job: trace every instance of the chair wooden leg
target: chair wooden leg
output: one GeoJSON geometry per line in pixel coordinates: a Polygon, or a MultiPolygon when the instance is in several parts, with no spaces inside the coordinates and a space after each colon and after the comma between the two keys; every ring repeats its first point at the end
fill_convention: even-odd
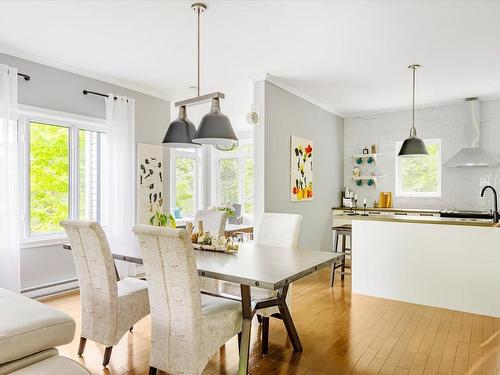
{"type": "Polygon", "coordinates": [[[157,373],[157,369],[153,367],[149,367],[149,375],[156,375],[157,373]]]}
{"type": "Polygon", "coordinates": [[[113,347],[112,346],[110,347],[106,347],[103,359],[102,366],[105,367],[109,364],[112,351],[113,347]]]}
{"type": "Polygon", "coordinates": [[[257,314],[257,319],[259,324],[263,323],[262,322],[262,318],[261,315],[257,314]]]}
{"type": "Polygon", "coordinates": [[[82,356],[82,355],[84,351],[87,339],[83,337],[80,337],[80,342],[78,352],[78,356],[82,356]]]}
{"type": "Polygon", "coordinates": [[[268,354],[268,350],[269,332],[269,317],[262,317],[262,353],[263,355],[268,354]]]}

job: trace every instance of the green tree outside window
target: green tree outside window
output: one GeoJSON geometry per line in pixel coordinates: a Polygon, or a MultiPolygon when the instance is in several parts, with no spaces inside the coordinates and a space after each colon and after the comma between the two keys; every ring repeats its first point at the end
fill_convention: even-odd
{"type": "Polygon", "coordinates": [[[32,122],[29,127],[30,133],[30,233],[61,232],[59,222],[67,218],[69,213],[69,128],[65,127],[32,122]]]}
{"type": "Polygon", "coordinates": [[[194,217],[195,205],[195,175],[196,171],[195,160],[188,158],[175,158],[176,176],[176,206],[181,209],[181,217],[194,217]]]}
{"type": "Polygon", "coordinates": [[[245,158],[244,163],[245,167],[243,179],[244,191],[244,212],[247,214],[253,214],[253,209],[254,197],[253,193],[254,189],[254,167],[253,158],[245,158]]]}
{"type": "Polygon", "coordinates": [[[219,160],[220,178],[220,196],[221,204],[230,204],[239,203],[239,160],[236,158],[229,159],[223,159],[219,160]]]}

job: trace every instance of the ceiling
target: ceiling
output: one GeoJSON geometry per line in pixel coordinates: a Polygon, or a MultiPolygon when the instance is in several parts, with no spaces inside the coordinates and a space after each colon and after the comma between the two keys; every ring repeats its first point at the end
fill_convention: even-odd
{"type": "MultiPolygon", "coordinates": [[[[234,116],[237,124],[244,123],[244,114],[249,110],[252,99],[252,80],[261,79],[268,73],[344,116],[405,108],[411,103],[411,76],[406,67],[415,62],[424,66],[417,72],[417,104],[426,104],[452,101],[471,96],[493,97],[500,94],[500,2],[492,1],[261,1],[207,1],[208,10],[202,17],[202,92],[223,91],[228,95],[223,111],[234,116]]],[[[188,87],[196,84],[196,17],[187,1],[1,1],[0,7],[0,51],[84,74],[172,100],[178,100],[190,95],[188,87]]]]}

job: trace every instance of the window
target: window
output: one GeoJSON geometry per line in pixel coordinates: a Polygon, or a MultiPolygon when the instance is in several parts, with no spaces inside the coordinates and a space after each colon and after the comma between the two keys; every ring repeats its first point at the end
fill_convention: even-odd
{"type": "Polygon", "coordinates": [[[242,215],[246,216],[253,215],[253,143],[243,141],[235,150],[228,152],[214,151],[214,158],[216,174],[215,185],[215,195],[214,200],[217,205],[226,204],[242,204],[242,215]]]}
{"type": "Polygon", "coordinates": [[[171,186],[170,203],[171,209],[176,219],[189,219],[194,218],[196,210],[200,207],[200,192],[199,188],[200,174],[200,168],[201,154],[199,149],[171,149],[171,186]]]}
{"type": "Polygon", "coordinates": [[[69,217],[69,208],[70,202],[69,195],[70,177],[69,128],[61,126],[32,122],[29,125],[30,136],[29,165],[30,176],[29,205],[30,209],[29,222],[30,233],[61,232],[59,222],[69,217]]]}
{"type": "MultiPolygon", "coordinates": [[[[396,196],[407,197],[441,197],[441,139],[433,139],[431,140],[424,140],[430,155],[428,156],[412,158],[400,158],[396,156],[396,196]]],[[[402,142],[396,142],[396,152],[400,149],[402,142]]]]}
{"type": "Polygon", "coordinates": [[[21,138],[25,146],[21,149],[20,158],[25,182],[23,186],[25,199],[23,219],[23,240],[47,239],[53,235],[61,236],[64,232],[58,223],[66,218],[101,221],[102,169],[102,154],[105,148],[105,138],[104,127],[98,123],[93,129],[90,125],[84,125],[50,116],[46,118],[42,115],[21,115],[19,121],[21,138]]]}

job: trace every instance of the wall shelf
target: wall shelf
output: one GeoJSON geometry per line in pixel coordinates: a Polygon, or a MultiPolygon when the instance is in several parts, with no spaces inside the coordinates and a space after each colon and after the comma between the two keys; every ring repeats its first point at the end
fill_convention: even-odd
{"type": "Polygon", "coordinates": [[[382,155],[380,154],[353,154],[352,157],[357,165],[362,164],[366,158],[366,163],[370,165],[375,165],[377,162],[377,158],[382,155]],[[370,163],[370,158],[373,161],[371,162],[370,163]]]}
{"type": "Polygon", "coordinates": [[[367,175],[369,176],[352,176],[352,178],[356,183],[357,186],[361,186],[365,183],[369,186],[375,186],[377,183],[378,178],[382,178],[384,176],[380,175],[374,176],[367,175]]]}

